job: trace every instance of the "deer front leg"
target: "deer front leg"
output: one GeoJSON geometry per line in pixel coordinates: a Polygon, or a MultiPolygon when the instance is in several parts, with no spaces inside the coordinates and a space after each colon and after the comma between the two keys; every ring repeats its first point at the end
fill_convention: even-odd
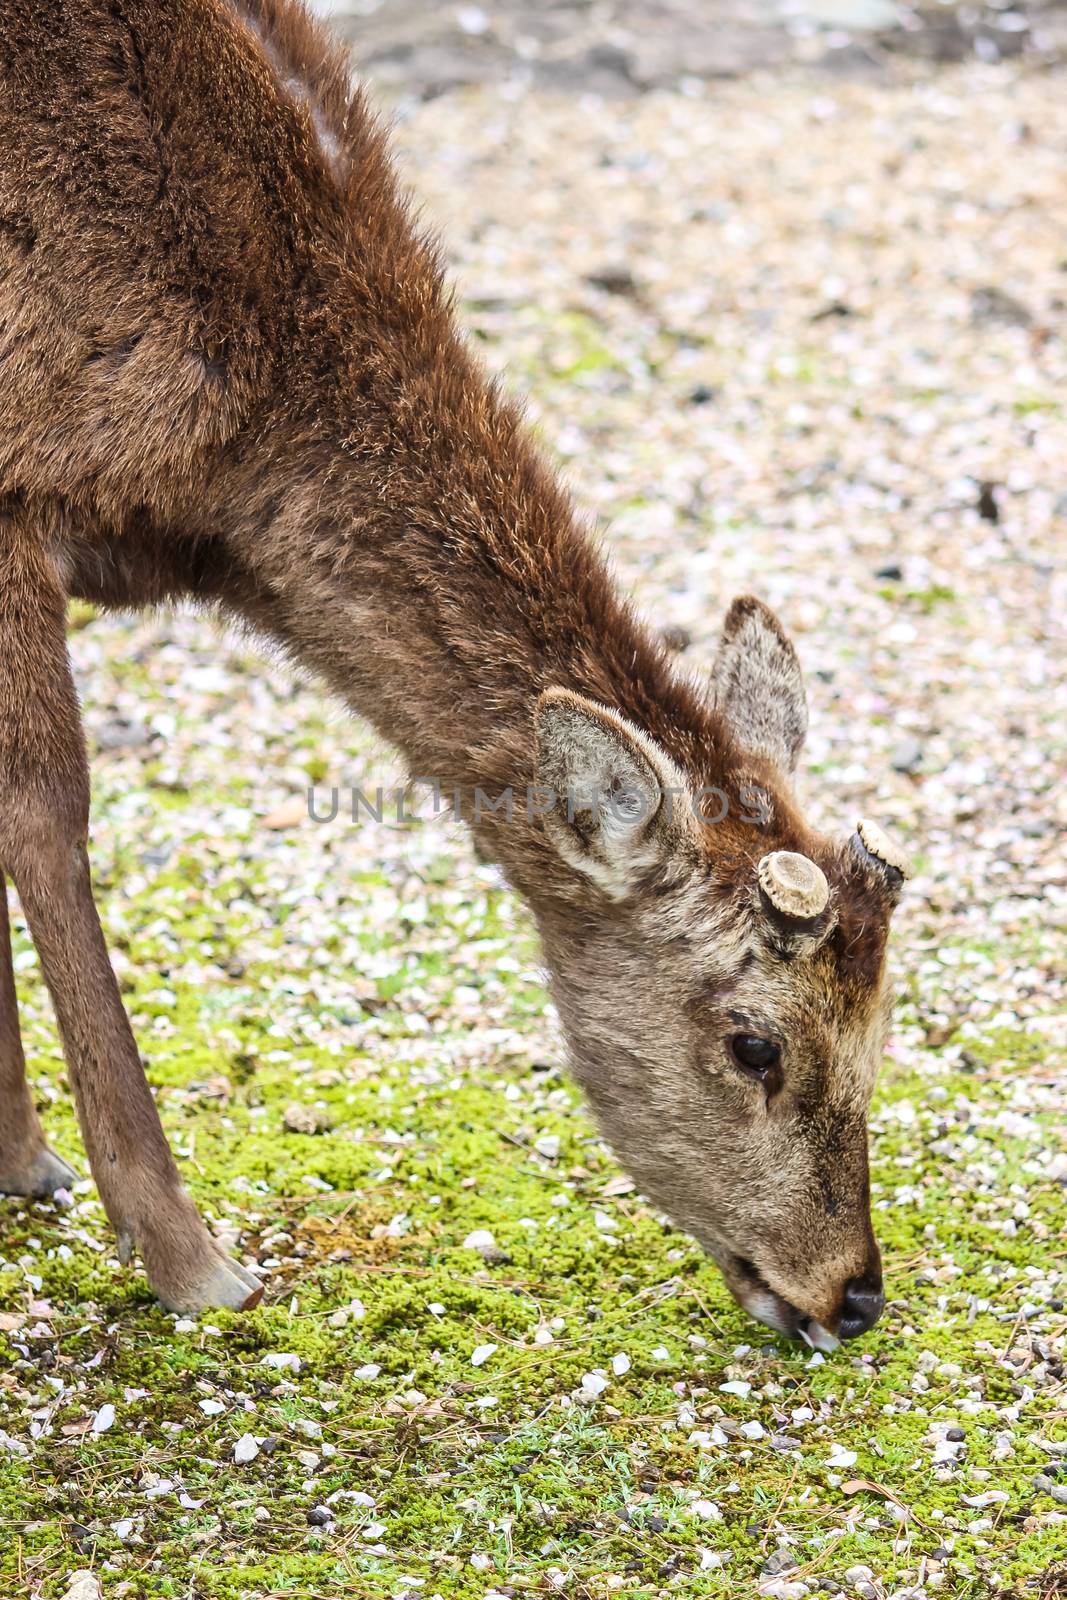
{"type": "Polygon", "coordinates": [[[0,1194],[44,1197],[77,1181],[74,1170],[47,1146],[26,1079],[13,972],[5,879],[0,873],[0,1194]]]}
{"type": "Polygon", "coordinates": [[[81,722],[66,651],[65,600],[50,560],[15,517],[0,510],[0,864],[16,885],[57,1015],[86,1150],[105,1209],[117,1231],[120,1260],[139,1251],[154,1291],[168,1308],[189,1313],[211,1305],[247,1307],[263,1295],[258,1280],[219,1250],[182,1186],[151,1095],[111,967],[92,894],[87,848],[89,781],[81,722]]]}

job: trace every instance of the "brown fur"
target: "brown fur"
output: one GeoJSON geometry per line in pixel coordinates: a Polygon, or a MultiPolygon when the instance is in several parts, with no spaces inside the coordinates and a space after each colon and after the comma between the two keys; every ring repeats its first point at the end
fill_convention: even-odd
{"type": "MultiPolygon", "coordinates": [[[[879,1279],[867,1200],[865,1117],[885,1025],[882,967],[890,904],[881,875],[846,846],[813,834],[798,813],[788,781],[807,724],[798,664],[779,623],[755,600],[730,610],[710,694],[683,680],[623,601],[513,407],[477,369],[458,333],[433,247],[418,235],[397,192],[380,131],[338,54],[293,0],[0,0],[0,864],[18,887],[57,1009],[91,1164],[124,1250],[137,1245],[157,1293],[173,1307],[245,1302],[259,1292],[247,1273],[219,1255],[182,1190],[154,1110],[103,945],[86,866],[89,779],[62,626],[69,594],[123,607],[190,596],[245,621],[313,670],[402,750],[412,770],[471,795],[585,775],[643,795],[655,813],[647,826],[606,828],[589,816],[481,820],[478,845],[503,864],[537,916],[576,1070],[618,1151],[650,1193],[717,1255],[735,1292],[776,1325],[837,1324],[847,1279],[879,1279]],[[834,897],[816,938],[775,926],[755,892],[755,863],[773,849],[802,851],[823,867],[834,897]],[[783,1041],[784,1085],[771,1101],[726,1058],[724,1037],[757,1026],[783,1041]],[[730,814],[715,826],[664,811],[663,790],[725,790],[730,814]],[[746,820],[746,789],[765,795],[760,821],[746,820]]],[[[4,925],[0,930],[0,1187],[22,1193],[64,1181],[25,1092],[4,925]]]]}

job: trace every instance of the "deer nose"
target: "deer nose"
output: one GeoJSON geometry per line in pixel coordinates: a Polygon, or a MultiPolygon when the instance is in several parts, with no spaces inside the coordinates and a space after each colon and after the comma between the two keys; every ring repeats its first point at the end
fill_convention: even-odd
{"type": "Polygon", "coordinates": [[[837,1330],[838,1337],[843,1340],[857,1337],[870,1329],[877,1321],[884,1307],[885,1298],[880,1277],[865,1276],[848,1280],[844,1289],[841,1315],[837,1330]]]}

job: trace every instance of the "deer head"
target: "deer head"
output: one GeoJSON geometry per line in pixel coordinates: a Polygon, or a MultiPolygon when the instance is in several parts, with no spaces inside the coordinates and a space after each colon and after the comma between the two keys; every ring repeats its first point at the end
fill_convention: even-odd
{"type": "Polygon", "coordinates": [[[767,1325],[826,1349],[871,1327],[883,1305],[880,1259],[870,1219],[866,1116],[889,1022],[884,952],[890,914],[907,870],[906,857],[874,823],[862,822],[850,838],[823,838],[802,822],[790,784],[808,721],[797,655],[774,614],[750,597],[731,606],[712,674],[707,749],[680,765],[657,740],[611,710],[570,691],[548,690],[538,705],[538,782],[570,800],[544,819],[551,845],[573,873],[574,894],[538,909],[554,992],[577,1072],[609,1141],[648,1195],[712,1253],[737,1300],[767,1325]]]}

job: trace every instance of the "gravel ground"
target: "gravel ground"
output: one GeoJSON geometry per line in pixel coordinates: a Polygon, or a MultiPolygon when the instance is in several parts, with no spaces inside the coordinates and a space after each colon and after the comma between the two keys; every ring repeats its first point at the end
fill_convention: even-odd
{"type": "MultiPolygon", "coordinates": [[[[565,1079],[525,915],[449,827],[316,826],[302,818],[305,786],[393,779],[397,762],[320,694],[191,616],[115,622],[78,611],[72,636],[95,753],[95,859],[105,922],[166,1122],[198,1200],[269,1279],[267,1305],[249,1316],[175,1323],[119,1263],[91,1185],[51,1207],[4,1202],[0,1279],[0,1592],[59,1600],[84,1566],[111,1597],[445,1597],[663,1595],[1056,1596],[1067,1582],[1067,1399],[1063,1381],[1067,1070],[1065,535],[1067,531],[1067,96],[1061,74],[974,64],[895,85],[780,76],[628,99],[558,98],[519,86],[467,89],[403,111],[397,132],[405,172],[446,235],[473,338],[515,388],[608,540],[623,581],[701,669],[730,595],[753,587],[779,609],[798,639],[813,708],[803,785],[815,818],[844,829],[865,812],[893,823],[920,862],[895,932],[900,1011],[873,1121],[873,1194],[891,1304],[874,1334],[829,1359],[770,1340],[732,1305],[713,1271],[631,1191],[565,1079]]],[[[16,923],[26,1036],[41,1100],[62,1151],[84,1170],[33,953],[16,923]]]]}

